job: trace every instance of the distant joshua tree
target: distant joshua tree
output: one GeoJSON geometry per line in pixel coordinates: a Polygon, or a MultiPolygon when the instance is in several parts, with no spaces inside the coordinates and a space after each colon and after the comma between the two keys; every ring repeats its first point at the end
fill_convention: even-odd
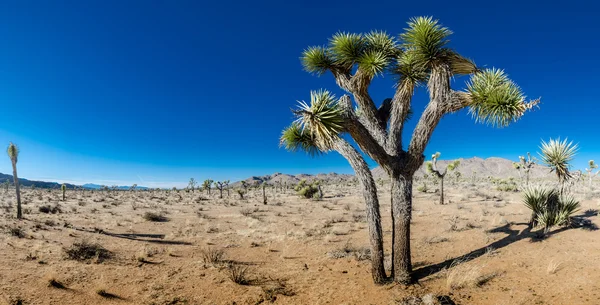
{"type": "MultiPolygon", "coordinates": [[[[222,199],[223,197],[223,190],[228,186],[229,182],[229,180],[224,180],[226,181],[220,181],[214,182],[215,187],[220,191],[220,195],[219,198],[222,199]]],[[[228,192],[228,197],[229,195],[229,190],[227,190],[228,192]]]]}
{"type": "Polygon", "coordinates": [[[17,173],[17,165],[19,152],[19,148],[13,143],[11,141],[7,149],[7,153],[11,161],[13,170],[13,178],[16,191],[17,205],[17,218],[22,220],[22,213],[20,193],[20,186],[17,173]]]}
{"type": "Polygon", "coordinates": [[[195,188],[197,184],[196,180],[194,178],[190,178],[188,185],[189,189],[191,189],[191,190],[193,194],[195,188]]]}
{"type": "Polygon", "coordinates": [[[244,199],[244,195],[246,194],[246,190],[244,189],[237,189],[237,192],[242,200],[244,199]]]}
{"type": "Polygon", "coordinates": [[[203,186],[202,184],[203,189],[207,191],[208,195],[212,194],[211,193],[211,185],[212,185],[214,181],[210,179],[207,179],[203,182],[203,186]]]}
{"type": "Polygon", "coordinates": [[[437,152],[432,155],[432,161],[428,161],[426,166],[428,172],[434,174],[440,181],[440,205],[444,205],[444,178],[448,171],[453,171],[460,165],[460,161],[456,160],[448,164],[445,169],[437,169],[437,161],[441,153],[437,152]]]}
{"type": "Polygon", "coordinates": [[[5,193],[8,193],[9,189],[10,183],[9,179],[7,178],[3,184],[5,191],[5,193]]]}
{"type": "Polygon", "coordinates": [[[266,205],[267,203],[267,198],[265,189],[267,185],[266,181],[261,184],[262,188],[263,200],[263,204],[266,205]]]}
{"type": "Polygon", "coordinates": [[[138,185],[137,184],[133,184],[130,188],[129,190],[132,192],[135,191],[138,185]]]}
{"type": "Polygon", "coordinates": [[[587,168],[586,169],[588,175],[589,185],[590,190],[592,187],[592,181],[593,177],[598,175],[600,172],[600,171],[595,171],[597,172],[593,173],[593,170],[597,169],[598,167],[594,160],[590,160],[589,163],[589,167],[587,168]]]}
{"type": "Polygon", "coordinates": [[[64,183],[63,185],[62,183],[61,188],[63,200],[64,201],[66,201],[66,191],[67,187],[64,183]]]}
{"type": "Polygon", "coordinates": [[[523,179],[523,175],[525,179],[525,185],[528,186],[529,184],[530,171],[532,167],[536,164],[537,159],[536,158],[531,156],[531,155],[528,151],[527,154],[527,159],[523,156],[519,156],[520,161],[519,162],[515,162],[513,163],[513,167],[518,170],[519,176],[522,181],[523,179]],[[524,176],[523,174],[524,171],[524,176]]]}

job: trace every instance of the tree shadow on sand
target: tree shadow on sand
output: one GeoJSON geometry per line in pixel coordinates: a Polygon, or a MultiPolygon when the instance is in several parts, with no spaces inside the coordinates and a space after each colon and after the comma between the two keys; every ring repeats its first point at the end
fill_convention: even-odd
{"type": "Polygon", "coordinates": [[[582,214],[573,217],[571,226],[557,229],[543,234],[543,229],[536,231],[532,231],[532,228],[528,226],[528,223],[517,223],[513,224],[509,223],[505,225],[486,231],[490,233],[506,233],[507,236],[484,247],[479,248],[463,255],[449,259],[439,263],[419,268],[414,271],[414,280],[417,281],[451,267],[455,261],[468,262],[484,255],[491,249],[500,249],[518,241],[529,238],[531,242],[538,242],[548,238],[554,235],[572,228],[581,228],[585,230],[593,231],[598,230],[598,226],[592,223],[588,218],[598,215],[598,211],[594,210],[587,210],[582,214]],[[511,229],[511,226],[523,225],[527,226],[524,230],[511,229]]]}

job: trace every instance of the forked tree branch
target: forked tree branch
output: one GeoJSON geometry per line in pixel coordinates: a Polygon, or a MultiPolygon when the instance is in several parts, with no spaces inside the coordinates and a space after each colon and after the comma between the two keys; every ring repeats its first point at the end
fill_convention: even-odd
{"type": "Polygon", "coordinates": [[[413,93],[414,91],[414,83],[406,80],[399,84],[392,100],[392,105],[386,149],[387,153],[395,156],[402,151],[402,132],[404,123],[409,112],[413,93]]]}

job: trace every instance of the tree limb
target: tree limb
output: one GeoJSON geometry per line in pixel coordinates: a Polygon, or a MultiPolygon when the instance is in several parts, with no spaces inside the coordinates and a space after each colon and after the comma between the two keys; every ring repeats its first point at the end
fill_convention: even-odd
{"type": "Polygon", "coordinates": [[[387,140],[386,151],[391,155],[397,155],[402,149],[402,132],[405,121],[410,109],[410,106],[414,89],[414,83],[407,80],[405,80],[400,83],[392,100],[392,105],[390,123],[387,140]]]}

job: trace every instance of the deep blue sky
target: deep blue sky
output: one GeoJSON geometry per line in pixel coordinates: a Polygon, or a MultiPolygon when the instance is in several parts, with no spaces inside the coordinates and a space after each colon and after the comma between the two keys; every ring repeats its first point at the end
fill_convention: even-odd
{"type": "MultiPolygon", "coordinates": [[[[568,5],[499,1],[410,1],[391,1],[387,4],[359,1],[290,1],[215,1],[1,1],[0,6],[0,145],[16,142],[22,150],[19,164],[20,176],[31,179],[159,186],[182,185],[191,177],[235,180],[249,176],[280,172],[295,173],[352,172],[345,160],[334,153],[314,159],[302,154],[289,153],[278,147],[279,132],[293,119],[290,110],[298,100],[308,99],[310,89],[326,88],[340,94],[331,76],[315,77],[303,71],[298,57],[306,46],[323,44],[337,31],[365,32],[377,29],[396,35],[400,33],[411,16],[432,15],[453,31],[451,46],[481,66],[504,68],[531,98],[542,97],[541,109],[529,114],[509,128],[497,129],[474,123],[465,111],[446,117],[438,127],[428,147],[427,154],[441,150],[443,158],[499,156],[516,160],[518,155],[538,151],[539,140],[554,137],[569,137],[582,147],[574,167],[582,169],[590,158],[600,160],[600,143],[597,139],[597,118],[600,27],[596,21],[600,10],[596,5],[569,1],[568,5]]],[[[376,79],[371,91],[378,101],[393,94],[392,78],[376,79]]],[[[417,116],[427,102],[420,92],[413,102],[417,116]]],[[[0,172],[11,173],[10,163],[7,157],[0,157],[0,172]]],[[[457,78],[455,87],[460,88],[465,80],[457,78]]]]}

